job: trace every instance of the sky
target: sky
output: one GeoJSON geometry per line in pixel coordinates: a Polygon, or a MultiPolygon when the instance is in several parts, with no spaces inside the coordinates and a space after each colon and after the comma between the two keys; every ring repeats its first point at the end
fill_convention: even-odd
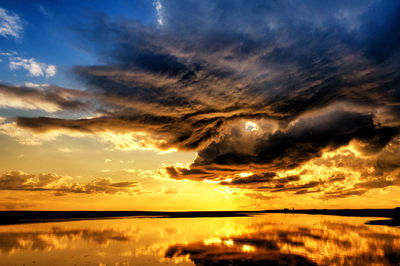
{"type": "Polygon", "coordinates": [[[400,20],[400,2],[392,0],[330,1],[305,0],[269,1],[216,0],[68,1],[6,1],[0,4],[0,209],[53,210],[255,210],[285,208],[392,208],[400,205],[400,20]]]}

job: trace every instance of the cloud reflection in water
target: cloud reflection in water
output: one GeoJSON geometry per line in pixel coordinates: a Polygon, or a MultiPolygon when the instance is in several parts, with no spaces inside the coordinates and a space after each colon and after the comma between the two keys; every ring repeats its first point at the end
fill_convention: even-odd
{"type": "Polygon", "coordinates": [[[252,217],[151,219],[147,218],[99,220],[36,224],[0,226],[0,259],[2,265],[29,264],[33,261],[42,265],[69,264],[90,264],[151,265],[169,264],[173,263],[181,265],[330,265],[400,265],[400,228],[365,224],[371,218],[309,215],[269,214],[252,217]]]}
{"type": "Polygon", "coordinates": [[[282,220],[276,219],[268,219],[268,216],[263,217],[262,222],[252,224],[244,231],[236,235],[206,239],[202,241],[183,244],[171,245],[164,255],[169,258],[187,256],[197,265],[368,265],[372,264],[385,265],[400,265],[400,230],[383,227],[373,227],[362,224],[353,225],[347,222],[348,218],[339,217],[293,216],[288,215],[282,220]]]}

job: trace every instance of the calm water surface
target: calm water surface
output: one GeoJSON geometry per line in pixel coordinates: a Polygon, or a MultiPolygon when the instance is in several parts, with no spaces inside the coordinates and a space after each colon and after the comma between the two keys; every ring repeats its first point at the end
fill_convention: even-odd
{"type": "Polygon", "coordinates": [[[277,214],[267,214],[252,217],[216,218],[140,218],[80,221],[0,226],[0,265],[158,265],[323,265],[400,265],[400,228],[365,224],[370,218],[277,214]]]}

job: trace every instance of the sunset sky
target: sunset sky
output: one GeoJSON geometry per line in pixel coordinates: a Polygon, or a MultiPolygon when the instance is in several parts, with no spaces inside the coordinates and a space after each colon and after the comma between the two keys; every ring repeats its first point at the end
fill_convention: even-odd
{"type": "Polygon", "coordinates": [[[392,208],[400,205],[400,2],[395,0],[323,1],[159,0],[127,1],[39,1],[5,0],[0,5],[0,209],[61,210],[254,210],[282,208],[392,208]]]}

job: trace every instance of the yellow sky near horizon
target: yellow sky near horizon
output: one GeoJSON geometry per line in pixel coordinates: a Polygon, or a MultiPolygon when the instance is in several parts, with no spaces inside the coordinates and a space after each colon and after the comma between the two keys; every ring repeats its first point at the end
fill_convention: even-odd
{"type": "MultiPolygon", "coordinates": [[[[192,163],[197,154],[193,152],[180,152],[160,153],[155,151],[119,150],[109,144],[100,142],[90,137],[80,137],[60,136],[53,140],[36,145],[23,145],[5,135],[0,135],[0,143],[2,147],[0,170],[3,174],[12,171],[20,171],[20,175],[24,174],[36,179],[39,174],[48,173],[60,176],[60,180],[50,186],[41,186],[49,190],[25,188],[2,190],[0,197],[0,209],[5,210],[134,210],[167,211],[216,210],[253,210],[289,208],[392,208],[400,204],[398,187],[388,187],[381,189],[375,189],[361,195],[328,199],[314,193],[297,195],[291,191],[273,192],[251,188],[221,185],[216,182],[202,182],[190,180],[176,180],[169,177],[163,167],[170,165],[184,166],[192,163]],[[84,185],[97,180],[110,178],[115,182],[136,182],[129,190],[113,191],[103,187],[97,187],[91,191],[83,192],[71,187],[60,189],[61,183],[84,185]]],[[[322,157],[284,174],[288,175],[303,172],[302,183],[329,176],[337,170],[320,163],[330,156],[348,152],[345,148],[331,153],[327,153],[322,157]]],[[[240,177],[246,178],[252,174],[244,171],[240,177]]],[[[348,180],[350,188],[352,183],[348,180]]]]}

